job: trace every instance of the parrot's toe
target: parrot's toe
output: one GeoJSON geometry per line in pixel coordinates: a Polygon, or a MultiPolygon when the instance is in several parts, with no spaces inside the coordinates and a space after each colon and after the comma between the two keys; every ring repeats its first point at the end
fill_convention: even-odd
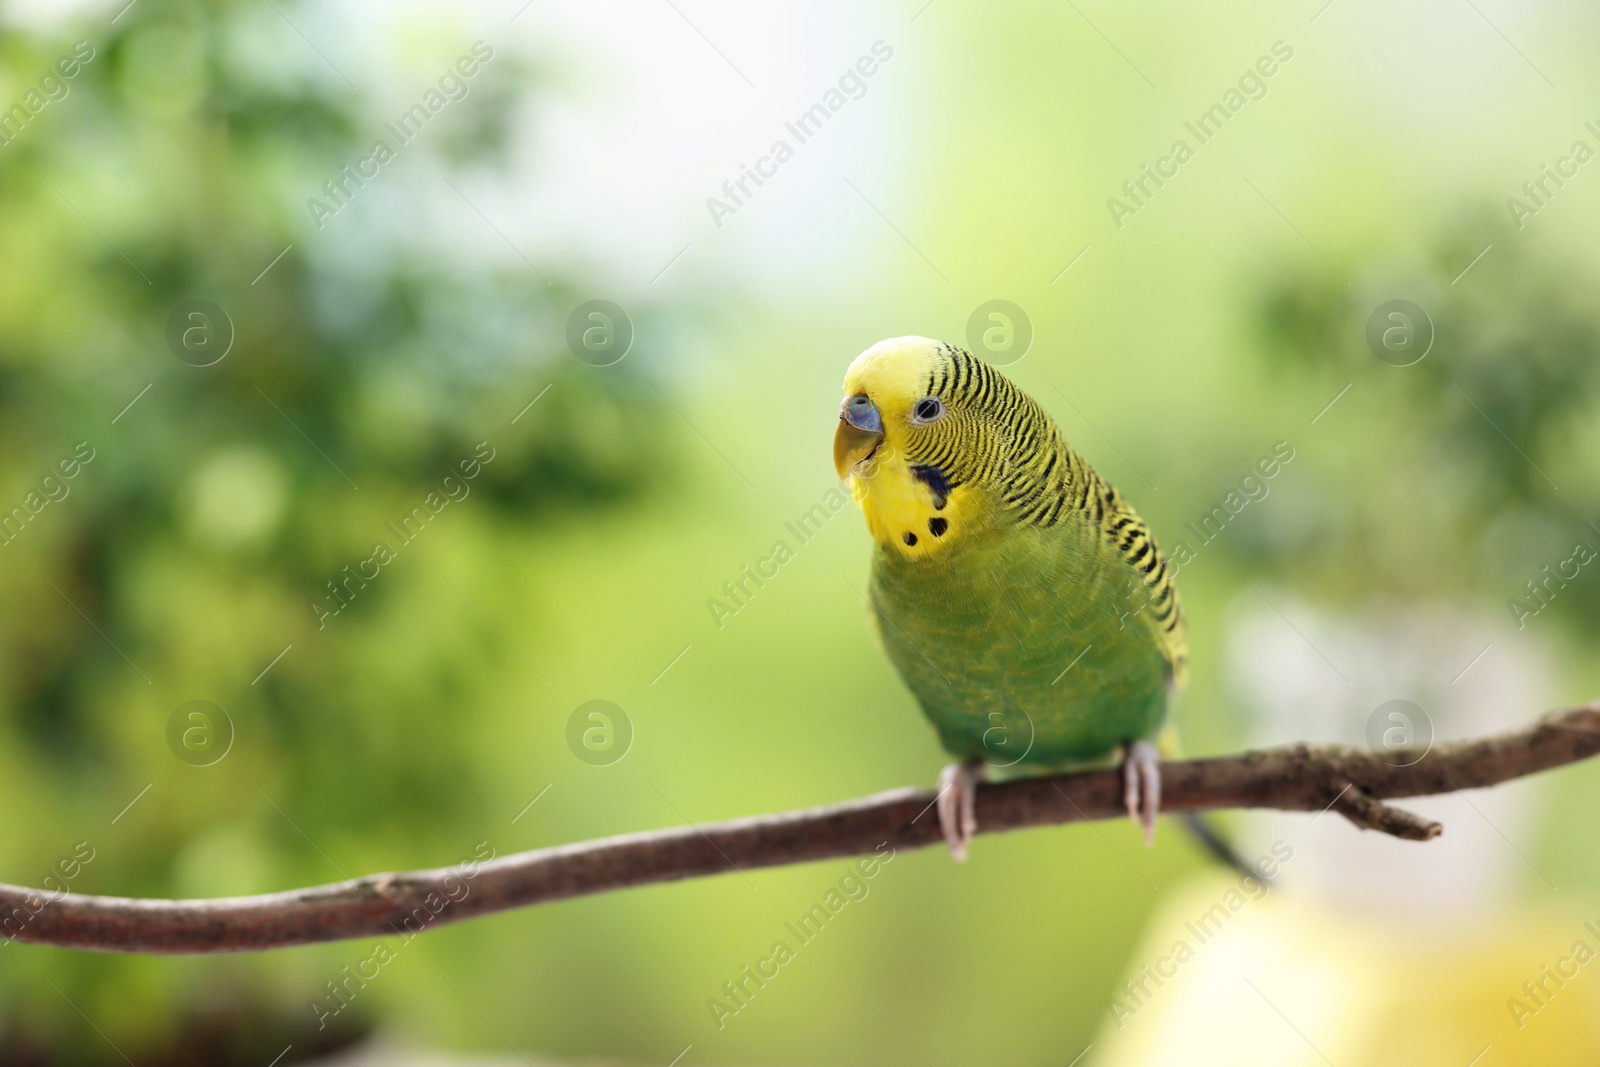
{"type": "Polygon", "coordinates": [[[965,860],[969,843],[976,832],[975,805],[976,788],[983,778],[983,765],[978,763],[949,764],[941,771],[936,805],[942,833],[954,860],[959,863],[965,860]]]}
{"type": "Polygon", "coordinates": [[[1147,846],[1153,846],[1156,819],[1160,806],[1160,758],[1157,750],[1151,743],[1140,740],[1125,745],[1124,773],[1126,809],[1133,821],[1143,827],[1147,846]]]}

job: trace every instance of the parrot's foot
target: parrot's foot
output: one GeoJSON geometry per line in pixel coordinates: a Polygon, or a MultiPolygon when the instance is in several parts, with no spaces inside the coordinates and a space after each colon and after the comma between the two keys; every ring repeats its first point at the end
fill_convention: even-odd
{"type": "Polygon", "coordinates": [[[1124,771],[1126,808],[1133,821],[1143,827],[1147,846],[1153,846],[1156,819],[1160,806],[1160,759],[1157,749],[1151,744],[1143,740],[1131,742],[1125,746],[1124,771]]]}
{"type": "Polygon", "coordinates": [[[984,779],[984,768],[981,763],[968,762],[946,766],[941,772],[936,803],[941,830],[954,860],[959,863],[965,860],[969,843],[976,831],[975,798],[977,785],[984,779]]]}

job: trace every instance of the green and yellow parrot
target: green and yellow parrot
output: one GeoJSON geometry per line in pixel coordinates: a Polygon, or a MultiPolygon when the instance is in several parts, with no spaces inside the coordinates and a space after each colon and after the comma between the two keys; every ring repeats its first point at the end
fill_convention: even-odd
{"type": "Polygon", "coordinates": [[[1127,809],[1151,842],[1160,800],[1159,756],[1153,743],[1164,725],[1170,701],[1186,675],[1186,632],[1172,570],[1133,508],[1068,445],[1045,410],[990,365],[957,347],[917,336],[886,339],[863,352],[848,368],[834,450],[836,470],[849,484],[875,542],[868,595],[887,654],[935,728],[945,749],[959,759],[941,774],[938,808],[942,831],[956,861],[962,860],[975,829],[975,786],[993,769],[1051,770],[1122,754],[1127,809]]]}

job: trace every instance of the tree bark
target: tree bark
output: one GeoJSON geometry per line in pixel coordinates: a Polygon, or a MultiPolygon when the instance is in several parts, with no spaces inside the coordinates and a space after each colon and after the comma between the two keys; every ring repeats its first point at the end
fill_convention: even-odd
{"type": "MultiPolygon", "coordinates": [[[[941,841],[932,790],[906,788],[821,807],[695,826],[644,832],[518,853],[463,867],[370,875],[352,881],[249,897],[186,900],[136,899],[63,893],[0,884],[0,933],[9,939],[96,951],[181,954],[249,951],[368,936],[387,936],[554,900],[665,881],[870,853],[885,843],[897,850],[927,847],[941,841]]],[[[1163,809],[1170,812],[1241,808],[1336,812],[1357,826],[1420,842],[1436,837],[1443,827],[1383,801],[1484,787],[1588,758],[1600,751],[1600,703],[1550,714],[1528,727],[1471,741],[1438,745],[1407,767],[1399,754],[1340,746],[1300,744],[1228,756],[1168,763],[1162,767],[1163,809]]],[[[976,797],[979,833],[1124,816],[1122,773],[1114,768],[982,785],[976,797]]]]}

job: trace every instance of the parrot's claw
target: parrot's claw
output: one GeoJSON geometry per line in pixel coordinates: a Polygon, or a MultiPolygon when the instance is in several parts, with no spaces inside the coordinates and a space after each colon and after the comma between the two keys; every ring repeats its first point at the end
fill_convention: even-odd
{"type": "Polygon", "coordinates": [[[941,772],[936,803],[941,830],[955,862],[965,862],[968,844],[976,832],[975,804],[976,788],[983,778],[983,764],[970,762],[948,765],[941,772]]]}
{"type": "Polygon", "coordinates": [[[1160,757],[1154,745],[1142,740],[1125,745],[1124,773],[1126,809],[1133,821],[1143,827],[1147,847],[1153,845],[1156,819],[1160,806],[1160,757]]]}

